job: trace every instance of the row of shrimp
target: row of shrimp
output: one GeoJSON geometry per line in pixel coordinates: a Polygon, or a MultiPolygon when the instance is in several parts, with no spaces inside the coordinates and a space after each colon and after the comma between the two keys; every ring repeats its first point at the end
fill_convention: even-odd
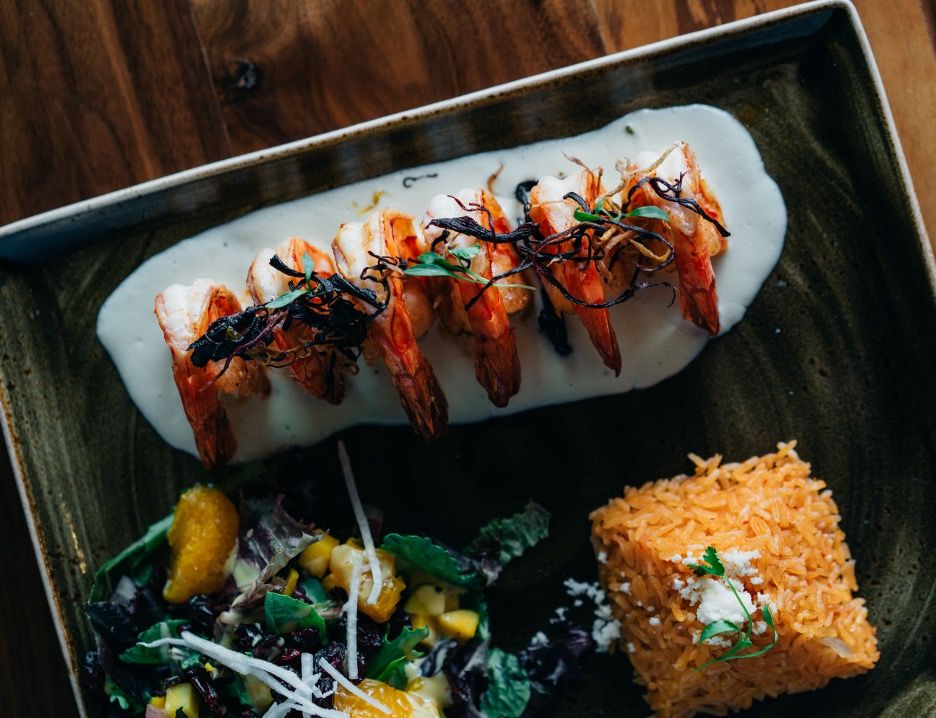
{"type": "MultiPolygon", "coordinates": [[[[364,222],[342,224],[328,253],[297,237],[259,253],[250,267],[245,285],[254,304],[263,305],[290,291],[289,277],[269,264],[274,254],[289,268],[302,273],[304,256],[310,257],[319,276],[338,274],[361,289],[373,291],[378,301],[359,307],[370,316],[363,353],[368,363],[383,361],[414,431],[427,442],[438,438],[448,427],[447,399],[418,341],[438,316],[449,332],[470,337],[476,377],[493,404],[503,408],[520,389],[521,367],[510,317],[531,305],[530,278],[523,273],[510,274],[521,262],[517,247],[439,228],[433,220],[468,216],[486,230],[505,235],[512,228],[495,196],[485,189],[465,189],[454,195],[434,196],[421,223],[412,216],[390,209],[373,212],[364,222]],[[377,257],[412,261],[429,250],[451,259],[453,250],[481,246],[471,255],[469,271],[486,280],[502,278],[489,285],[440,276],[408,276],[392,264],[375,266],[377,257]]],[[[600,174],[584,167],[566,178],[544,177],[531,189],[527,217],[536,224],[541,239],[560,235],[581,223],[575,216],[578,196],[590,207],[603,196],[624,206],[651,205],[664,209],[670,217],[661,231],[673,248],[683,316],[714,335],[719,330],[718,307],[711,257],[726,248],[725,238],[695,212],[653,190],[647,180],[663,172],[678,173],[678,197],[693,201],[719,223],[724,222],[719,205],[701,176],[692,150],[683,142],[671,147],[667,162],[659,161],[642,170],[632,163],[619,165],[621,184],[607,195],[600,174]]],[[[235,356],[219,376],[219,361],[200,368],[191,363],[189,347],[214,319],[242,311],[234,293],[205,279],[186,287],[173,285],[156,297],[156,314],[172,354],[175,380],[204,465],[221,466],[232,458],[237,446],[222,397],[237,399],[270,392],[263,366],[235,356]]],[[[591,250],[609,239],[592,230],[578,240],[545,241],[540,245],[548,255],[542,264],[553,279],[543,285],[557,313],[579,317],[604,364],[619,375],[623,358],[607,307],[602,307],[620,282],[621,268],[609,266],[607,255],[591,250]],[[578,253],[595,260],[560,261],[578,253]]],[[[343,400],[348,365],[334,348],[324,345],[300,353],[287,367],[294,380],[315,396],[336,405],[343,400]]],[[[271,341],[284,353],[307,344],[309,328],[295,323],[275,328],[271,341]]]]}

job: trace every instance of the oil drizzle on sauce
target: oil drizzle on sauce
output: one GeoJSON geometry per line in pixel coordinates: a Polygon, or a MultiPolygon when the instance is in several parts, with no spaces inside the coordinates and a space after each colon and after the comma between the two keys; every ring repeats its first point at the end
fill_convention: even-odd
{"type": "MultiPolygon", "coordinates": [[[[677,140],[689,141],[696,153],[703,173],[721,202],[731,234],[728,251],[714,260],[723,333],[739,321],[773,268],[783,247],[787,215],[780,190],[766,172],[752,137],[734,117],[715,107],[695,105],[633,112],[603,128],[583,135],[474,155],[430,166],[413,168],[257,211],[181,242],[141,264],[110,296],[98,314],[97,333],[115,364],[133,401],[159,434],[172,446],[194,454],[194,442],[172,379],[169,353],[153,314],[153,297],[172,283],[189,284],[202,276],[226,285],[246,302],[246,272],[257,251],[298,235],[319,246],[328,247],[340,223],[359,219],[355,201],[419,175],[418,185],[390,199],[386,205],[422,217],[432,195],[481,186],[501,163],[497,184],[505,190],[531,178],[576,171],[562,153],[572,154],[593,167],[603,166],[612,183],[614,160],[637,157],[644,150],[658,153],[677,140]]],[[[450,336],[437,324],[421,342],[449,399],[451,423],[464,423],[544,406],[651,386],[683,369],[707,344],[707,334],[684,320],[669,291],[646,290],[611,312],[624,359],[621,375],[616,378],[602,364],[581,325],[573,316],[566,323],[571,354],[559,356],[539,328],[540,298],[525,316],[513,318],[522,366],[522,387],[506,409],[495,409],[475,380],[470,341],[450,336]]],[[[270,371],[272,390],[269,399],[252,398],[228,409],[238,443],[235,461],[255,460],[294,445],[310,445],[343,428],[360,423],[406,424],[405,416],[383,366],[367,366],[362,360],[342,405],[334,407],[305,393],[284,371],[270,371]]],[[[521,201],[514,197],[499,197],[508,218],[523,216],[521,201]]]]}

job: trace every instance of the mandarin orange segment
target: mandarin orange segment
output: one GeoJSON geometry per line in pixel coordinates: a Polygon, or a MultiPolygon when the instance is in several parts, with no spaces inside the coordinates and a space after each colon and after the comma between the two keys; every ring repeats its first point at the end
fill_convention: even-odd
{"type": "Polygon", "coordinates": [[[212,594],[221,589],[227,576],[226,565],[237,539],[239,524],[238,512],[234,505],[219,489],[203,486],[196,486],[182,494],[175,509],[173,521],[168,533],[168,540],[171,550],[171,559],[168,578],[162,594],[168,603],[180,604],[197,594],[212,594]]]}
{"type": "MultiPolygon", "coordinates": [[[[393,718],[437,718],[440,714],[437,708],[428,700],[397,689],[383,682],[365,678],[357,686],[360,690],[377,701],[390,710],[393,718]]],[[[351,718],[386,718],[387,714],[339,685],[336,689],[333,709],[346,712],[351,718]]]]}

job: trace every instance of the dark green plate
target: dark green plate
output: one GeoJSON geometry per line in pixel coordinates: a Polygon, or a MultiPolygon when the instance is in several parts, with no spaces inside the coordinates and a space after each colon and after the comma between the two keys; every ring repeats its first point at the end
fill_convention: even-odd
{"type": "MultiPolygon", "coordinates": [[[[493,594],[495,635],[506,647],[517,647],[565,601],[560,582],[567,576],[593,580],[596,573],[589,546],[587,513],[629,485],[688,470],[687,451],[739,459],[770,451],[778,440],[798,438],[800,452],[834,490],[881,647],[881,664],[871,673],[813,693],[784,697],[755,707],[753,715],[899,716],[936,714],[936,587],[927,566],[936,549],[936,410],[936,311],[929,250],[864,35],[849,4],[834,2],[800,7],[599,60],[274,151],[222,163],[0,229],[0,257],[21,262],[1,270],[0,299],[6,316],[0,335],[0,392],[18,480],[30,517],[71,669],[92,641],[80,608],[95,566],[137,536],[149,522],[167,513],[180,489],[206,477],[197,461],[166,446],[136,411],[94,333],[97,310],[114,287],[143,260],[183,238],[257,207],[410,166],[490,149],[583,132],[636,108],[700,102],[727,108],[748,127],[786,200],[790,223],[784,255],[743,321],[678,375],[651,389],[452,428],[446,438],[426,448],[405,428],[361,428],[346,433],[366,500],[386,509],[388,527],[425,531],[458,546],[488,518],[516,510],[531,496],[554,511],[552,537],[511,570],[493,594]],[[102,240],[63,255],[77,240],[102,240]]],[[[592,656],[576,689],[561,697],[552,716],[647,714],[625,656],[592,656]]],[[[332,440],[310,452],[309,474],[340,486],[332,440]]],[[[101,699],[82,691],[78,699],[87,715],[101,715],[101,699]]]]}

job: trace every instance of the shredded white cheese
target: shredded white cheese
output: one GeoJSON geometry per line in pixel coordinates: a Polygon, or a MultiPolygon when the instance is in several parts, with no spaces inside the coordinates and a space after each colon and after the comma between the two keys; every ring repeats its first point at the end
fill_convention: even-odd
{"type": "Polygon", "coordinates": [[[382,589],[383,580],[382,572],[370,529],[354,479],[348,454],[343,440],[338,440],[337,445],[340,464],[355,516],[364,546],[373,582],[372,587],[366,602],[371,605],[376,603],[382,589]]]}
{"type": "Polygon", "coordinates": [[[327,673],[340,685],[354,695],[385,714],[392,715],[392,711],[388,707],[371,696],[365,693],[352,683],[323,658],[321,658],[319,664],[323,670],[327,673]]]}
{"type": "Polygon", "coordinates": [[[341,611],[346,614],[346,641],[347,651],[345,657],[347,675],[352,680],[358,680],[357,635],[358,602],[361,574],[361,567],[362,563],[360,554],[355,553],[352,562],[352,568],[348,598],[341,611]]]}
{"type": "Polygon", "coordinates": [[[267,661],[235,651],[186,631],[182,631],[179,638],[165,638],[149,643],[140,644],[149,647],[158,647],[167,645],[188,647],[240,674],[253,676],[295,705],[299,709],[321,718],[349,718],[345,712],[320,708],[302,694],[309,690],[298,675],[282,667],[267,661]],[[293,691],[282,684],[286,683],[293,691]]]}

